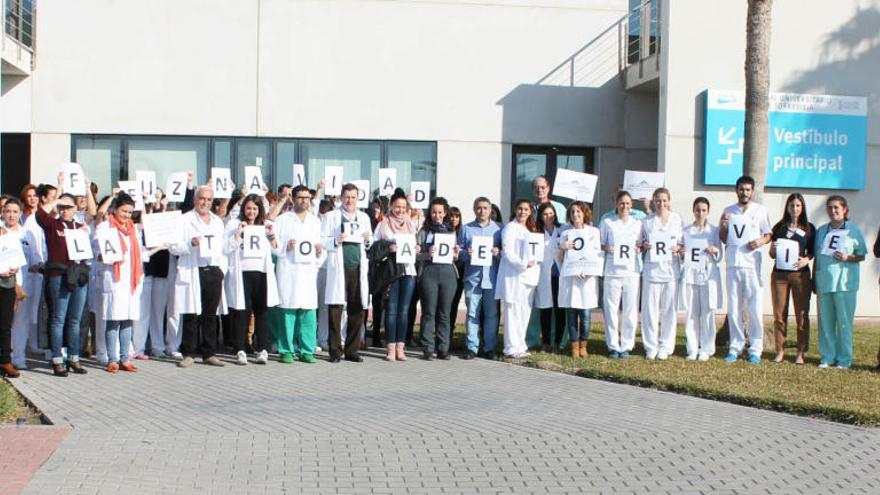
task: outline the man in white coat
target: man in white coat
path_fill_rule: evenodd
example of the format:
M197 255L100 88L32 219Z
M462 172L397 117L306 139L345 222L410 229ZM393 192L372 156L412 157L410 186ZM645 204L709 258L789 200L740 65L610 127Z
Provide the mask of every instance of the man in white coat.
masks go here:
M736 361L743 349L745 342L745 320L742 309L747 308L749 332L749 363L760 364L760 359L763 348L763 329L761 263L761 247L771 241L771 229L767 213L763 206L751 201L755 184L754 179L748 176L741 176L736 183L737 202L725 208L720 223L720 240L726 244L727 284L728 301L729 351L725 361L729 363Z
M181 220L184 224L184 239L172 245L169 251L177 257L177 277L174 285L175 297L175 308L181 317L182 331L181 351L184 357L177 365L183 368L190 367L194 362L193 355L201 355L205 364L216 366L225 366L216 356L218 311L226 312L226 305L223 290L223 279L228 266L228 260L224 251L225 229L222 220L210 211L214 195L211 186L200 186L195 193L195 209L183 215Z
M317 333L317 325L318 289L317 284L318 270L325 255L321 243L321 222L310 212L311 194L306 186L298 185L292 191L293 210L279 216L274 227L278 241L277 247L274 251L277 257L276 271L279 289L280 305L283 315L283 328L277 330L279 352L283 363L292 363L295 357L301 361L308 363L316 362L314 357Z
M346 184L342 187L341 206L325 215L322 224L322 237L325 249L328 253L327 266L327 280L325 288L325 301L328 306L330 329L330 362L339 362L342 356L341 327L343 306L347 310L347 333L344 348L345 360L362 363L359 351L364 312L368 305L368 262L366 251L372 241L369 216L357 209L358 189L354 184Z

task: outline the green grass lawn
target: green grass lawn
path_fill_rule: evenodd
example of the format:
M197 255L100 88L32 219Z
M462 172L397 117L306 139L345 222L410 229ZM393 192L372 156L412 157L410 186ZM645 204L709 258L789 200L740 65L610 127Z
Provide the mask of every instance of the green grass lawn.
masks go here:
M3 380L0 380L0 424L15 422L22 412L26 408L21 401L19 396L13 387Z
M569 356L538 353L523 360L523 364L582 376L640 386L790 413L819 417L839 422L867 426L880 426L880 374L873 372L880 340L880 326L856 326L854 333L854 353L853 366L851 370L818 369L818 333L813 329L806 365L800 366L793 364L795 352L792 327L786 347L786 362L778 364L770 361L776 353L765 352L760 366L751 365L742 360L732 364L725 363L726 347L717 349L716 356L707 362L685 360L685 343L683 327L679 327L675 354L666 361L648 361L639 342L628 360L608 360L602 325L592 325L589 342L590 356L581 360Z

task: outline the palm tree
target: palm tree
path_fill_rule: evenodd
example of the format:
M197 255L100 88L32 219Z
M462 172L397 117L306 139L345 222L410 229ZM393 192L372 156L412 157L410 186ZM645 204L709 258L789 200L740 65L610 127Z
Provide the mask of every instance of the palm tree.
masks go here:
M743 166L744 174L752 176L756 180L755 200L759 201L764 189L767 165L769 131L768 127L770 75L769 66L771 31L771 18L772 0L748 0L746 53L745 66L745 114Z

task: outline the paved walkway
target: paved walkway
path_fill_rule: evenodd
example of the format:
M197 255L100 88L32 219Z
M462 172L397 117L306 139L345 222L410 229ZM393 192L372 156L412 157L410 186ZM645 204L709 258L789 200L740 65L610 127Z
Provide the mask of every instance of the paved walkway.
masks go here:
M385 363L374 354L363 363L326 363L210 368L200 365L182 371L169 362L143 362L140 373L111 375L92 367L90 375L54 378L46 368L25 373L14 383L58 425L73 428L22 493L458 493L720 493L799 492L876 493L880 490L880 431L849 426L481 360L469 361Z

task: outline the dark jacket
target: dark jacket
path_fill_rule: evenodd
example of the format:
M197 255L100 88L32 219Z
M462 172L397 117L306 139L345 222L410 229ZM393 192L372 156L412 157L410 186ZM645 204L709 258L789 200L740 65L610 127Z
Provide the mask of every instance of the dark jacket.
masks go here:
M391 241L385 240L378 240L373 243L368 251L369 267L368 278L369 282L370 292L374 294L379 293L392 283L405 275L405 266L396 262L396 254L390 251Z

